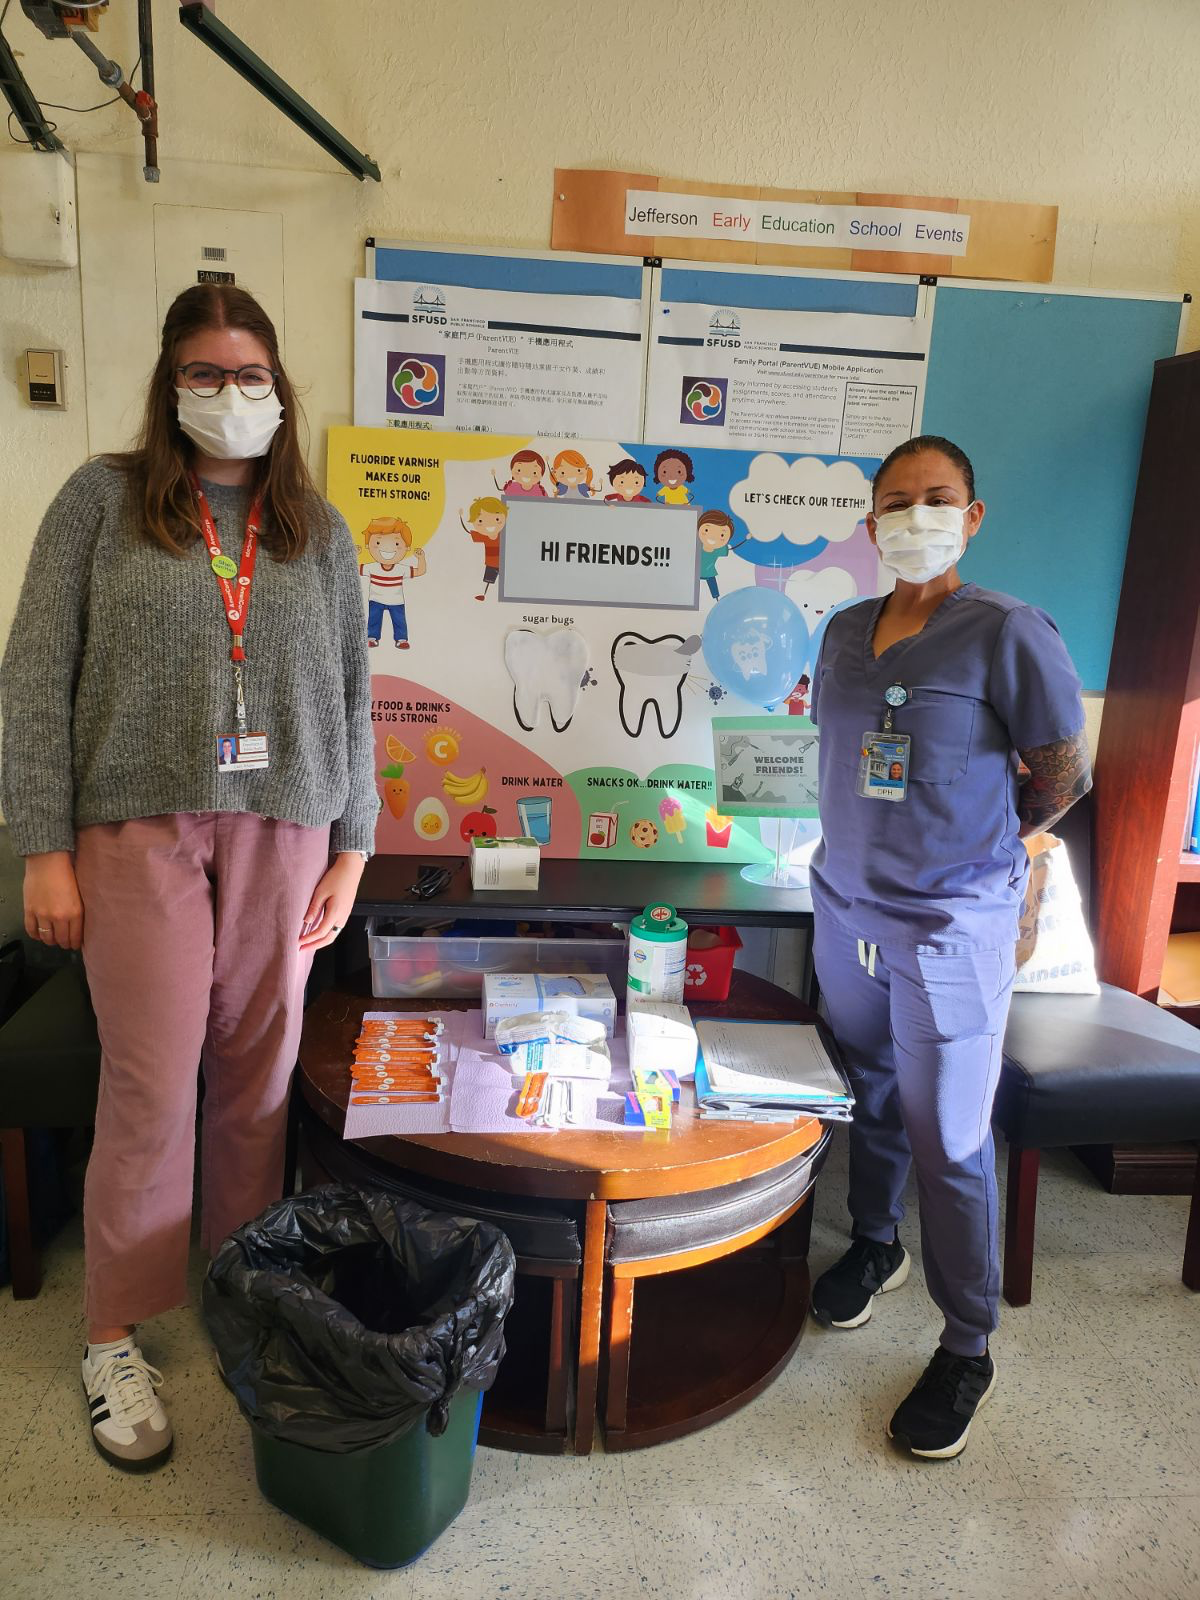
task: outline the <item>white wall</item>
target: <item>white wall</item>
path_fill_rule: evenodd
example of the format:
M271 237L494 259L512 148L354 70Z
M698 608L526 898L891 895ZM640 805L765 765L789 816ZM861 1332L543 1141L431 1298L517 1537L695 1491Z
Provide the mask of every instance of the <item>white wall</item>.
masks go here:
M1200 139L1200 8L1186 0L902 0L562 0L424 0L220 0L219 14L384 170L381 187L345 176L356 253L366 235L546 247L555 164L623 167L715 180L1057 202L1061 209L1056 279L1106 288L1183 289L1200 281L1200 224L1195 175ZM29 543L47 499L88 450L78 273L31 270L0 261L0 638L6 632ZM203 161L336 173L323 153L179 27L172 3L155 6L163 181L155 198L190 203L172 163ZM68 44L43 41L16 4L5 30L40 98L84 107L107 97L82 55ZM66 414L30 412L17 392L18 355L29 344L65 347L72 404ZM142 159L133 116L120 104L86 117L51 111L71 149L126 155L135 173ZM313 419L336 420L348 356L350 283L327 314L346 328L347 349L311 373ZM128 67L136 54L134 0L114 0L98 39ZM89 227L80 244L120 261L119 243ZM306 273L305 252L290 252L286 272Z

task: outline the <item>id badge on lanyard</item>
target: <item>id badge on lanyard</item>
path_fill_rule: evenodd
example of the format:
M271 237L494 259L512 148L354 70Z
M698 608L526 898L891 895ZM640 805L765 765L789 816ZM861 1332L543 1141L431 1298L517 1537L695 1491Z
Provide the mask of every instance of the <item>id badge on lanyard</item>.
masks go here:
M257 556L262 504L261 495L256 495L250 507L240 562L236 563L222 552L214 517L198 479L194 473L189 475L212 570L217 579L224 611L231 635L230 660L233 668L236 731L218 734L215 739L215 757L218 774L267 769L269 762L268 736L264 731L250 731L246 712L244 668L245 660L244 635L250 602Z
M900 803L906 798L911 756L911 736L893 731L893 712L908 701L908 691L899 684L892 684L884 693L886 707L882 729L866 731L862 737L856 793L868 799Z

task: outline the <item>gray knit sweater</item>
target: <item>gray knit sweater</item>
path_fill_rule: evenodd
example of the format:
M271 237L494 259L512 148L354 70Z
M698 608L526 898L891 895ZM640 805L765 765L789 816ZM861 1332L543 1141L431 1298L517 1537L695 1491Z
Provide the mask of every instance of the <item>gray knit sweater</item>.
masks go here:
M245 633L245 687L249 727L269 735L270 763L266 770L218 774L215 740L236 729L229 629L203 542L181 560L142 536L127 476L101 459L75 471L45 514L32 554L0 675L3 733L0 801L18 854L73 849L76 827L176 812L248 812L314 827L332 824L332 850L371 850L377 813L365 620L353 543L343 520L334 512L332 537L312 539L303 558L283 564L260 552ZM239 560L248 509L248 491L204 483L224 552Z

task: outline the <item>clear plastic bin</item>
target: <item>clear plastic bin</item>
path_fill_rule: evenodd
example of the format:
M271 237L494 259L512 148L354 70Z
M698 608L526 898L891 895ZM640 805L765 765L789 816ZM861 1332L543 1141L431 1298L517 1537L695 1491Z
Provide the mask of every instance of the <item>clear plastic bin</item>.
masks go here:
M589 973L606 975L619 999L625 989L627 956L624 940L519 938L514 936L480 937L419 936L411 934L385 934L376 931L383 918L367 918L367 929L374 995L383 998L438 998L481 999L485 972Z

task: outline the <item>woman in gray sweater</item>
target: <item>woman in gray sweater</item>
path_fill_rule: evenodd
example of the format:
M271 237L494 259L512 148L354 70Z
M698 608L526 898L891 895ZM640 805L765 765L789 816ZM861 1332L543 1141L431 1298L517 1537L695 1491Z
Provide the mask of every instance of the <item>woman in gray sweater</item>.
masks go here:
M268 315L244 290L208 285L185 290L168 310L137 448L80 467L49 507L34 547L0 677L4 723L2 801L16 849L25 857L25 931L45 943L83 952L102 1045L102 1078L84 1202L88 1342L81 1368L95 1446L113 1465L143 1471L169 1456L173 1433L157 1391L163 1379L137 1347L135 1325L185 1301L199 1064L203 1069L202 1242L209 1249L280 1196L287 1099L311 958L347 921L377 816L366 638L355 550L345 523L314 489L300 448L300 413Z

